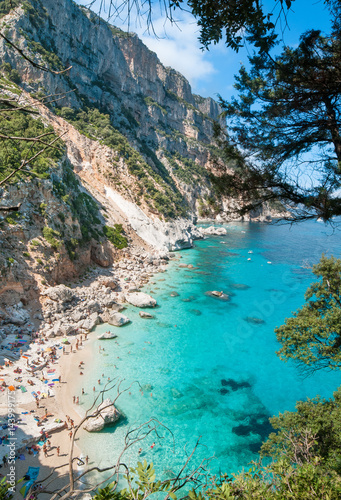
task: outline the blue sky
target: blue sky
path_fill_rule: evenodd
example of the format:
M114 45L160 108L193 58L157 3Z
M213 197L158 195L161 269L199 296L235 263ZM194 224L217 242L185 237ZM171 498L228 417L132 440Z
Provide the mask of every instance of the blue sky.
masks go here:
M163 64L179 71L188 79L192 87L193 92L206 97L210 96L214 98L219 94L226 99L230 98L235 92L233 88L234 76L238 71L241 63L247 63L247 50L242 49L237 53L225 47L223 43L211 47L209 51L202 51L197 39L199 30L192 16L186 12L176 11L175 16L178 25L171 25L169 22L165 23L165 18L155 6L153 24L156 35L147 31L145 21L141 18L137 24L132 18L129 29L137 33L147 46L156 53ZM288 15L288 26L284 32L284 42L289 45L297 45L300 34L309 29L320 29L328 33L330 25L330 18L324 4L323 0L295 0L291 10ZM120 27L128 31L128 24L125 19L112 19L111 23ZM275 4L276 0L264 0L269 7ZM87 1L75 0L78 4L88 5ZM96 0L92 8L94 11L101 0ZM106 18L106 12L103 12L102 17ZM110 0L106 0L107 6Z

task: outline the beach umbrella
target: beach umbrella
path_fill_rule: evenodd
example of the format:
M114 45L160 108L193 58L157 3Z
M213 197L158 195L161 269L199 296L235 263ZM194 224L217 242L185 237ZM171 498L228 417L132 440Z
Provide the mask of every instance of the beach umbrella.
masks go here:
M7 388L11 391L15 391L15 387L12 385Z

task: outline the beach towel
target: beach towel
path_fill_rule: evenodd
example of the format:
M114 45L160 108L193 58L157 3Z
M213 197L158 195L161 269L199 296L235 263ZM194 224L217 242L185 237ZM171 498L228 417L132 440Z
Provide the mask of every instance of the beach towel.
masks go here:
M24 480L28 480L20 490L20 492L24 498L26 498L25 497L29 490L36 480L39 474L40 467L29 467L28 472L24 475Z
M27 392L27 389L23 386L20 387L20 388L22 392L23 393Z
M54 383L49 383L48 386L51 387L55 385Z
M52 382L59 382L59 381L58 377L57 379L52 379Z
M50 369L46 372L49 373L54 373L55 371L55 369Z

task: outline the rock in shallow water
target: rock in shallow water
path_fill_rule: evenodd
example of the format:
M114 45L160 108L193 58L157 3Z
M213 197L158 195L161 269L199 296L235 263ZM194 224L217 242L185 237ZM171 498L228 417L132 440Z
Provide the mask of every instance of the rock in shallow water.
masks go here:
M119 312L112 311L108 311L102 317L103 321L113 326L120 327L128 323L130 323L131 320L126 316Z
M139 314L140 317L143 318L151 319L155 317L151 314L143 311L140 311Z
M126 294L125 298L127 302L137 307L145 308L146 307L155 307L157 304L156 300L147 294L142 292L133 292L135 293L130 293Z
M113 404L109 397L100 404L97 409L94 413L95 416L88 419L84 425L84 429L90 432L97 432L103 429L105 425L113 424L118 421L121 416L121 414Z

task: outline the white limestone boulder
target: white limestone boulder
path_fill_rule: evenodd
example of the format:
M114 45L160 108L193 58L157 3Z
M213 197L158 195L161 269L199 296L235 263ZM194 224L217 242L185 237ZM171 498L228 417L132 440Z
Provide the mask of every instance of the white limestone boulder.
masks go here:
M88 318L77 324L77 327L79 327L89 332L97 325L101 323L101 320L99 315L97 312L93 312Z
M111 311L109 311L105 313L105 314L102 318L104 322L117 327L120 327L126 324L131 322L131 321L128 317L123 314L119 312Z
M94 416L90 418L86 421L84 425L84 429L89 432L97 432L103 429L105 425L109 425L114 423L118 421L121 416L121 414L117 409L109 398L107 398L99 405L97 409L93 414Z
M211 227L204 228L200 228L200 231L205 235L219 235L217 236L225 235L227 234L227 230L225 228L219 227L209 226Z
M73 299L74 295L71 289L62 284L61 284L54 287L48 288L46 291L42 292L42 295L49 297L51 300L56 301L63 303L65 303L69 302Z
M149 307L155 307L157 304L156 300L149 295L145 293L141 292L132 292L134 293L130 293L126 294L125 298L127 302L135 306L136 307L144 308Z

